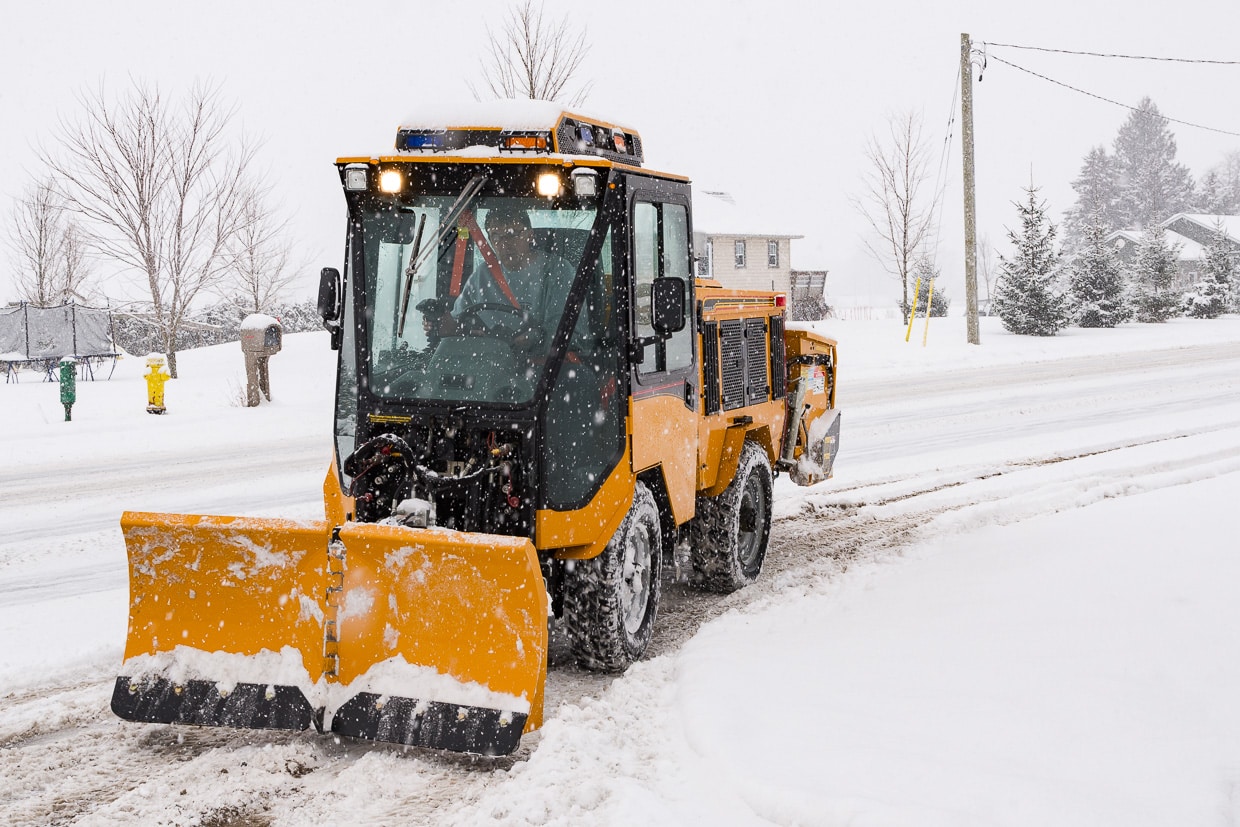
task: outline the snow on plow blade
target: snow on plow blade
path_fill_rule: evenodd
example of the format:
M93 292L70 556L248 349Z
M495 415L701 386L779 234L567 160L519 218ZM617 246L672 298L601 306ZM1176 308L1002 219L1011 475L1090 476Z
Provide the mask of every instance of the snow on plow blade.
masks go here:
M115 687L111 708L120 717L134 721L298 730L313 727L355 737L484 754L505 754L516 748L522 733L540 726L547 643L547 597L535 550L528 539L348 522L337 530L327 522L128 513L121 518L130 560L130 617L124 667Z

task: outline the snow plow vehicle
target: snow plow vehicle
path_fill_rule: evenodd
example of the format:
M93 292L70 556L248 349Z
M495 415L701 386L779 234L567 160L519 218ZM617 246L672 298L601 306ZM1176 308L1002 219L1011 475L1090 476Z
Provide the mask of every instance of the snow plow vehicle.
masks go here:
M540 102L498 102L464 118L400 126L394 152L337 159L349 215L344 268L323 270L318 304L338 355L334 418L335 453L324 483L325 519L312 521L126 512L121 518L130 564L130 615L124 663L113 692L113 712L131 721L332 732L358 738L483 754L509 754L542 720L550 623L562 624L574 658L586 668L621 672L643 654L656 621L663 573L678 562L692 584L718 592L739 589L759 576L769 536L773 479L781 470L802 485L830 477L838 446L835 342L809 331L787 329L783 294L726 288L695 273L690 183L682 177L647 170L637 132Z

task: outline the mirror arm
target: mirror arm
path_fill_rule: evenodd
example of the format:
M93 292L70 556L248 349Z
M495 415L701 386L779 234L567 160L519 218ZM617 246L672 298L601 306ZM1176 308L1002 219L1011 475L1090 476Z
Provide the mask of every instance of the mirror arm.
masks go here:
M653 336L639 337L633 340L629 344L629 355L631 364L642 364L644 361L644 353L647 346L668 340L672 337L673 333L657 333Z

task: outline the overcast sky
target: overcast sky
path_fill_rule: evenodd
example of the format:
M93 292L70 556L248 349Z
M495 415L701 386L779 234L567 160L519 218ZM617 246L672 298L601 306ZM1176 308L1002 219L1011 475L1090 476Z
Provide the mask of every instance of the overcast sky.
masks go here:
M958 69L961 31L982 42L1219 60L1240 59L1240 3L1224 0L1169 3L1050 0L1033 4L896 0L868 3L767 1L674 3L652 0L580 4L546 0L546 10L587 28L592 46L581 75L594 83L585 108L641 131L649 167L690 175L699 188L731 191L762 231L805 235L793 244L793 267L829 270L828 293L895 293L896 286L862 246L865 224L848 202L858 191L866 136L884 128L888 113L920 112L935 168L946 171L938 256L948 294L963 301ZM277 193L291 213L294 242L311 264L295 292L308 298L320 265L340 265L343 248L343 200L332 163L337 156L390 149L397 124L426 106L469 97L490 26L497 29L509 5L502 0L456 0L452 3L391 2L91 2L21 3L5 0L0 15L0 211L7 231L13 202L39 170L34 147L52 139L58 117L76 117L76 93L103 80L118 91L135 79L157 82L167 93L180 93L198 78L217 83L249 133L266 139L261 157ZM1074 197L1069 185L1090 146L1110 143L1128 111L1018 72L992 59L975 91L979 235L1005 251L1005 227L1017 223L1012 203L1031 180L1040 187L1057 220ZM1240 134L1240 66L1185 65L1044 54L991 46L989 53L1093 93L1134 105L1150 94L1165 115ZM1239 138L1173 125L1182 160L1198 175L1240 144ZM15 298L8 267L0 271L0 302ZM953 140L942 153L954 101Z

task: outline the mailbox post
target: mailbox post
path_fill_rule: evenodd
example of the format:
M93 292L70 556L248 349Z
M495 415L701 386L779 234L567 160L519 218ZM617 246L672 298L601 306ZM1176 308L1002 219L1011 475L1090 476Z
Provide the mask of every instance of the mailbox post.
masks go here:
M245 358L247 381L247 406L252 407L258 406L261 401L260 393L271 402L268 362L269 357L279 352L282 346L282 328L278 320L265 314L252 314L243 319L241 326L241 345Z

